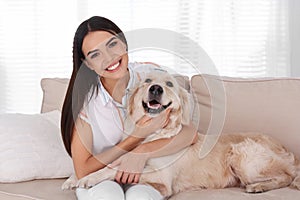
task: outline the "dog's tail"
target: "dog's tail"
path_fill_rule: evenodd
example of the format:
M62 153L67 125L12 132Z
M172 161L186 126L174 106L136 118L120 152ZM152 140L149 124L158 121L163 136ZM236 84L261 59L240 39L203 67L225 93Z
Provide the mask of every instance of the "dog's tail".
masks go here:
M291 182L291 187L296 189L300 190L300 162L298 159L296 162L296 175L292 183Z

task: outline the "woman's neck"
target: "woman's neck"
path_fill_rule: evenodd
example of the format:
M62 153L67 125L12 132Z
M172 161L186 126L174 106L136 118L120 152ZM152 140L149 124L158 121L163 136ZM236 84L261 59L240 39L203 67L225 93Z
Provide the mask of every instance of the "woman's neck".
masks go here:
M129 81L130 75L129 77L129 72L127 71L126 75L119 79L111 79L100 77L101 82L104 87L114 100L120 103L122 102L122 97L123 97L125 93L124 93Z

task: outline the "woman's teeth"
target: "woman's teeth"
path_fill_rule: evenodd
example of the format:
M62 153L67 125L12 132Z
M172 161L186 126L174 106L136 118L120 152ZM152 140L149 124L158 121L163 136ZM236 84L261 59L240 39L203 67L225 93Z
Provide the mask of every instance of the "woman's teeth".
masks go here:
M119 66L120 62L119 62L115 64L110 67L109 67L105 70L109 70L110 71L115 69Z

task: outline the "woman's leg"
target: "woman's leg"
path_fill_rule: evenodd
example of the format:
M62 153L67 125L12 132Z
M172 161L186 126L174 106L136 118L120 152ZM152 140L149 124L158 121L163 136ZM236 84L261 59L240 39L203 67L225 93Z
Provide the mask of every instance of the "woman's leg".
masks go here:
M89 189L79 188L76 189L76 195L78 200L124 200L124 192L121 186L117 183L113 181L104 181L96 185Z
M137 184L137 185L130 186L126 191L125 194L125 199L128 200L163 200L163 196L155 189L152 187L148 185Z

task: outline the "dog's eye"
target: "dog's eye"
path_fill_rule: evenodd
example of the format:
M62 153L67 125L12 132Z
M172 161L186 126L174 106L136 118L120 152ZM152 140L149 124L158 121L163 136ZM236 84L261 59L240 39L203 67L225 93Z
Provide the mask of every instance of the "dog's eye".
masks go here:
M147 78L145 81L145 83L151 83L153 81L151 79Z
M169 81L167 81L166 84L168 87L173 87L173 83Z

